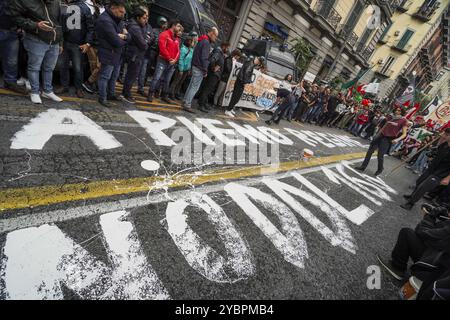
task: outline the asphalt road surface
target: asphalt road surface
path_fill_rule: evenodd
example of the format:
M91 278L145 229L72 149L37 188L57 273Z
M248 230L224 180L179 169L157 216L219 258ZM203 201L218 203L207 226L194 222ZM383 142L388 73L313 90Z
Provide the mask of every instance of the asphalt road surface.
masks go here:
M25 98L2 91L0 100L0 299L398 299L398 284L379 268L375 254L389 255L401 227L415 227L420 219L419 208L407 213L398 206L417 177L406 169L393 170L400 162L387 156L385 173L377 179L370 175L376 170L376 160L372 162L365 176L353 170L367 151L367 141L351 136L344 131L283 121L280 126L268 127L263 121L269 116L240 111L237 118L231 119L218 112L194 115L183 113L179 106L140 102L135 106L119 104L106 111L90 97L83 100L72 98L59 105L47 102L35 107ZM314 157L306 161L301 160L305 147L314 152Z

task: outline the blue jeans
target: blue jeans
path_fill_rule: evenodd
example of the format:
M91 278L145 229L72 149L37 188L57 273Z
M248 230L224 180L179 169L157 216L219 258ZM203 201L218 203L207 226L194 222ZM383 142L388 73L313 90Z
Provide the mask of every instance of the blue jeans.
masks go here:
M64 50L61 57L61 68L60 73L62 87L69 88L70 79L69 62L72 61L72 63L74 74L74 80L75 88L80 90L82 89L83 75L83 68L82 64L83 54L79 48L79 46L75 44L66 42L64 45Z
M119 63L117 66L112 65L108 65L102 64L100 69L99 76L98 84L99 90L99 97L102 101L106 101L108 97L115 96L115 91L117 79L119 78L121 66Z
M2 30L0 28L0 52L2 64L2 68L4 72L4 81L8 83L17 83L18 64L19 46L19 41L17 33L16 31Z
M201 85L204 78L204 76L203 71L198 68L194 66L192 68L192 75L191 80L184 97L183 102L184 106L187 108L191 108L192 102Z
M123 95L128 98L132 96L131 89L137 78L140 71L141 66L143 59L141 58L137 58L135 59L137 60L128 62L128 66L124 81L123 88Z
M425 168L428 162L428 151L424 150L426 151L422 151L418 158L414 164L411 168L413 171L417 171L421 173L422 174L425 170Z
M351 129L350 130L353 135L358 136L358 133L361 129L363 125L364 124L359 124L355 122Z
M40 72L42 67L43 79L43 91L46 93L53 93L53 88L52 84L53 78L53 74L59 55L59 44L48 44L38 39L25 36L24 43L23 41L24 47L28 54L28 76L31 86L31 94L39 94L40 84Z
M145 58L142 62L139 73L138 78L138 90L143 92L144 88L147 75L147 68L150 60Z
M175 70L175 65L171 65L166 61L162 58L158 57L154 76L150 85L149 94L149 95L154 93L156 91L159 80L163 80L164 84L163 90L163 96L165 96L169 94L169 90L171 77L172 77Z

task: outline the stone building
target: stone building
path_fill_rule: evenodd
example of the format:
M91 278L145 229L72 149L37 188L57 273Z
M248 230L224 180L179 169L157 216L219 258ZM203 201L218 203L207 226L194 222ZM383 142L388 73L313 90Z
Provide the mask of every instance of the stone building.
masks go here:
M301 70L301 73L317 80L331 80L338 77L345 81L349 80L356 76L360 70L369 68L372 55L377 47L377 43L384 29L392 23L391 17L401 0L388 1L383 0L216 0L201 0L209 2L211 10L226 39L230 41L233 47L243 47L246 41L254 36L271 36L275 41L284 42L290 45L294 39L301 38L305 39L309 44L314 55L305 70Z

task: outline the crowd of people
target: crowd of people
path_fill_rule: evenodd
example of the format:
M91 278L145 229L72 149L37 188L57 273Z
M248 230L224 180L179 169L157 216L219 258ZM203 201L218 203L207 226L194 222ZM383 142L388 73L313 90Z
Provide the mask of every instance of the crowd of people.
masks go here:
M83 99L85 92L98 94L98 102L109 108L111 101L123 101L135 104L132 88L137 83L137 93L146 97L150 103L155 98L160 98L167 103L172 103L176 100L182 101L183 110L194 113L192 104L194 97L198 97L199 111L209 112L212 103L220 106L233 66L233 61L241 61L243 65L236 81L230 105L225 111L228 116L234 117L234 108L241 98L245 85L252 81L253 70L264 67L264 57L244 57L238 49L231 52L229 42L216 43L220 31L213 26L202 36L193 31L186 33L179 20L159 17L156 26L149 25L150 12L148 7L137 6L127 13L124 0L110 0L107 7L94 0L68 0L62 3L55 0L0 0L0 44L5 88L22 93L29 91L32 103L40 104L43 98L61 102L59 95L70 92L70 65L73 70L73 82L77 96ZM53 71L59 71L61 87L53 89ZM116 95L116 84L119 79L123 84L122 95ZM85 75L84 61L89 63L90 75ZM149 91L144 93L144 87L148 84Z

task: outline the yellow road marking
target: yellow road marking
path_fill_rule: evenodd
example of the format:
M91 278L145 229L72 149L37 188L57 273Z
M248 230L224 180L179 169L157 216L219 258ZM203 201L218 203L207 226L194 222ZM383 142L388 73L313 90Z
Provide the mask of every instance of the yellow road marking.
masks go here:
M362 159L366 153L353 153L312 159L308 162L298 161L285 162L277 166L262 166L240 167L233 169L216 169L203 171L201 175L191 173L178 175L176 174L170 177L156 176L152 177L141 177L124 180L96 181L84 183L23 188L10 189L0 190L0 211L35 207L80 200L94 199L119 195L131 194L145 192L167 188L179 188L216 182L221 182L225 180L233 180L279 173L335 163L345 160Z

